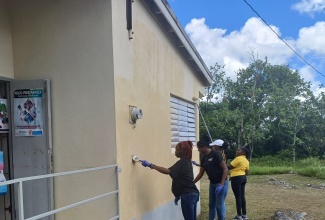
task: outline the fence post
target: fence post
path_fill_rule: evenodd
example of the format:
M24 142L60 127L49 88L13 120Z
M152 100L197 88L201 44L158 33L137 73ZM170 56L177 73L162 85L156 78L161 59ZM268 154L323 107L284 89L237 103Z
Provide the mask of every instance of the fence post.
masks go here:
M116 167L116 171L117 179L116 177L117 182L118 198L117 197L118 202L117 200L118 210L118 217L119 215L118 219L120 219L120 195L119 180L119 173L123 171L122 170L119 166Z
M23 195L23 184L22 186L23 182L21 181L19 181L18 184L18 199L19 215L19 220L24 220L24 210Z

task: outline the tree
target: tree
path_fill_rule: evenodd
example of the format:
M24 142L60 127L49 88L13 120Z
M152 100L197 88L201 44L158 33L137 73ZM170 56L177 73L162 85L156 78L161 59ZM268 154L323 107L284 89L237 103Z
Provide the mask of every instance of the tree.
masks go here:
M221 92L221 91L224 86L224 79L225 73L223 69L224 69L224 66L222 66L217 63L215 65L210 67L210 73L212 77L212 85L206 88L206 104L210 103L214 97L215 99L216 97L216 95Z
M325 97L323 93L316 99L310 89L310 84L301 79L299 73L290 69L288 65L272 65L266 61L259 60L255 60L245 69L238 70L237 75L237 80L233 81L228 78L224 78L225 74L221 66L217 65L211 69L215 77L211 88L207 88L208 94L207 102L201 102L205 107L205 111L204 116L209 127L212 136L228 140L232 145L239 146L248 146L252 153L257 150L258 155L275 154L283 150L291 149L293 153L293 161L295 161L297 148L298 146L312 156L317 151L317 155L324 155L324 123L325 117L324 113L325 103ZM218 103L211 102L212 97L216 97L216 93L222 92L222 97ZM321 137L315 137L311 132L322 134ZM317 146L310 147L312 144Z
M273 76L268 83L271 87L271 92L270 92L266 103L269 110L269 119L271 123L273 136L277 136L281 137L284 149L288 148L292 149L293 162L295 162L296 156L296 147L303 143L301 137L301 133L309 122L306 120L306 116L312 112L313 107L312 103L313 95L310 90L310 84L301 79L297 71L290 70L288 66L282 66L273 66L277 69L273 72Z
M263 134L266 128L264 124L264 119L266 115L266 110L264 106L265 100L266 86L265 86L267 78L265 75L265 69L268 65L266 61L256 60L245 69L240 69L237 73L237 80L234 82L228 79L226 85L225 99L228 100L231 106L230 111L237 111L237 121L236 125L237 131L237 142L239 146L249 146L252 155L254 149L254 144L260 141L264 136Z

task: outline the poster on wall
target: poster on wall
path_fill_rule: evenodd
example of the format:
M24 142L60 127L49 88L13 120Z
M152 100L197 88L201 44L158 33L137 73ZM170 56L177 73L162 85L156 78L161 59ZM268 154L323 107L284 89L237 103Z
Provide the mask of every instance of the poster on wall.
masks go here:
M8 114L7 109L8 111L7 104L7 99L0 99L0 131L1 133L8 132L9 132L8 119Z
M42 105L43 89L21 89L14 91L14 127L16 136L39 136L43 135L43 111Z
M6 181L6 178L5 178L3 170L4 170L4 166L3 151L0 151L0 182L2 182ZM7 192L7 185L3 185L5 186L0 186L0 195L5 195Z

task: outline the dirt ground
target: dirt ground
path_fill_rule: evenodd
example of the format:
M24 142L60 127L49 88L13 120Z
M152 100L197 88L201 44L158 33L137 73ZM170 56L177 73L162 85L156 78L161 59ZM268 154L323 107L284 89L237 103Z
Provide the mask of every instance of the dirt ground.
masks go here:
M321 180L312 178L304 177L294 174L284 174L280 175L249 175L246 187L247 214L250 220L270 220L276 211L288 211L303 212L307 213L304 219L317 220L325 220L325 180ZM209 182L205 174L201 182L201 214L198 220L208 220L208 194ZM229 183L229 189L226 202L227 208L227 219L230 219L236 215L235 199Z

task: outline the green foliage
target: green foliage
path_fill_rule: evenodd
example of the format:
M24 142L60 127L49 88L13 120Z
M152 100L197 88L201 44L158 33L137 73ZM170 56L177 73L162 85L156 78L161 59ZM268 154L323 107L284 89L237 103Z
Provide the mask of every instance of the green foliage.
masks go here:
M255 166L275 167L281 167L288 166L292 166L292 164L293 164L291 160L287 158L288 159L283 159L281 155L277 155L273 156L268 155L260 158L254 158L251 160L251 164L252 164Z
M289 162L289 158L293 157L292 156L292 151L289 149L284 149L286 150L282 150L277 153L278 154L274 156L277 156L275 157L282 161L286 161ZM291 163L292 163L291 159L290 162Z
M217 64L210 69L213 77L212 86L207 88L207 97L206 101L201 101L200 106L211 135L213 139L221 138L227 141L234 147L241 146L247 146L251 151L253 157L261 157L267 155L278 155L278 160L288 160L293 162L306 157L314 156L325 159L325 94L321 93L317 98L311 91L309 82L305 82L297 71L293 71L288 65L272 65L266 61L255 60L245 69L238 69L236 81L224 77L225 73L222 66ZM200 126L200 134L207 133L206 129L201 119ZM219 102L211 102L217 95Z
M255 165L250 168L249 174L252 175L263 175L280 174L286 174L292 171L292 167L282 167L278 166L270 167L257 166Z
M298 165L299 163L302 167L306 166L319 167L324 167L325 170L325 160L322 160L318 158L312 157L308 157L310 158L304 158L306 159L299 160L299 161Z
M253 160L254 163L251 163L250 170L250 175L263 175L278 174L282 174L286 173L293 172L303 176L313 177L321 179L325 179L325 161L318 158L311 157L296 161L293 165L293 162L289 160L285 160L281 159L282 155L281 154L276 156L267 156Z
M299 160L299 162L296 167L296 170L298 174L305 176L314 177L322 179L325 179L325 161L314 157L310 157L302 160Z
M206 96L207 104L214 98L215 98L216 94L220 92L220 91L224 86L223 77L224 79L225 74L224 70L224 66L221 66L217 64L214 64L216 65L210 67L210 73L212 77L212 84L211 86L206 88Z
M324 179L325 181L325 171L324 169L325 167L306 167L302 168L298 168L297 171L298 174L303 176L314 177L320 179Z
M7 109L5 104L1 103L0 104L0 112L2 112L7 113Z

